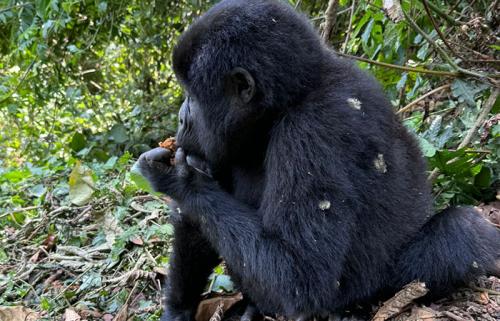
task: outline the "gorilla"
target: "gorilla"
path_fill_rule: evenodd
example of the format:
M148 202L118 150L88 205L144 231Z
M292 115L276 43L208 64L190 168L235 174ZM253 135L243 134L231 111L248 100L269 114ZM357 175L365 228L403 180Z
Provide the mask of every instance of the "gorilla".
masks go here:
M451 208L433 216L431 191L426 178L426 165L415 140L396 117L376 81L326 47L306 18L284 3L271 0L225 0L218 3L191 25L181 36L173 54L173 69L187 96L180 110L174 166L169 162L174 152L159 147L141 155L138 161L139 169L156 191L169 195L177 203L174 217L175 237L166 289L166 306L162 321L192 321L209 274L223 257L233 280L249 301L249 310L306 320L335 314L357 304L373 302L393 293L412 280L425 282L432 296L441 296L481 274L500 272L496 262L500 257L500 231L484 220L472 208ZM252 319L253 313L245 313L243 319Z

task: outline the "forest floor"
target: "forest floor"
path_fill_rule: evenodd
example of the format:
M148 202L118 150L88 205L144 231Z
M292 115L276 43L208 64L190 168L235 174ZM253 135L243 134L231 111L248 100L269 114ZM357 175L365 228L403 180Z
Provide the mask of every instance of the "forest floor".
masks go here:
M166 219L167 208L162 200L153 196L134 196L124 201L121 193L115 190L113 198L99 198L84 206L63 206L54 201L54 207L44 209L42 213L20 228L5 227L5 239L1 241L3 261L0 267L0 321L62 320L67 321L98 320L110 321L139 320L158 320L161 310L161 297L162 279L168 275L164 267L168 263L169 247L172 230ZM483 277L468 287L460 290L450 297L425 306L411 302L385 304L385 308L374 307L372 318L377 321L392 320L418 320L491 321L500 320L500 279ZM234 289L221 267L214 271L206 296L211 298L203 300L196 321L218 321L226 316L224 312L242 299L240 294L221 294ZM481 213L495 225L500 226L500 201L493 204L478 207ZM274 317L265 317L271 321Z

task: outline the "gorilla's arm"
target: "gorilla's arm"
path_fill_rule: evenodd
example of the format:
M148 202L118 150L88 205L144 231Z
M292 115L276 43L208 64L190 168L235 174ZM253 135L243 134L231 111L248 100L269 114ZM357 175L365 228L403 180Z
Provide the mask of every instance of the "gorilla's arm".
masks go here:
M318 220L311 216L306 207L313 207L313 204L303 204L299 207L288 206L279 208L271 208L264 212L250 208L219 188L215 182L205 182L189 193L180 203L181 212L198 213L192 218L199 222L203 233L218 252L230 265L231 270L244 277L244 281L253 283L252 285L243 283L242 287L261 292L251 294L263 296L272 292L269 301L278 300L278 302L270 302L270 306L275 307L279 306L288 314L297 313L279 305L284 302L291 305L296 301L296 297L323 298L330 301L335 297L335 287L340 281L340 274L350 237L350 229L344 224L340 224L335 231L329 228L330 235L319 234L325 231L318 227L323 219L318 212ZM317 292L320 288L313 285L319 281L331 283L332 287L320 287L331 291L321 296ZM264 223L267 215L273 215L269 225ZM305 224L292 224L299 216ZM276 207L278 206L280 196L276 195ZM309 296L309 291L315 291L314 295ZM288 219L292 222L279 222ZM298 283L294 280L299 280L304 283Z
M252 294L277 298L279 302L269 302L270 306L274 307L299 301L296 297L316 299L306 307L281 306L287 314L326 304L317 300L324 300L330 304L335 301L336 293L335 289L339 284L346 253L349 248L355 219L350 216L352 212L351 205L340 200L348 198L340 191L336 191L336 195L332 195L331 182L325 172L331 165L332 160L328 160L328 164L320 160L323 147L320 137L292 137L278 133L275 140L271 140L265 168L266 174L262 203L257 210L239 201L220 187L217 182L196 172L184 188L185 193L178 198L180 210L199 223L203 233L218 252L230 265L232 271L245 276L242 280L253 284L243 287L262 292ZM301 139L318 142L314 147L309 144L301 144ZM315 285L320 280L332 286L320 287ZM284 130L300 133L304 131L291 130L285 125ZM316 293L322 289L329 293ZM343 183L341 179L337 179L337 184Z

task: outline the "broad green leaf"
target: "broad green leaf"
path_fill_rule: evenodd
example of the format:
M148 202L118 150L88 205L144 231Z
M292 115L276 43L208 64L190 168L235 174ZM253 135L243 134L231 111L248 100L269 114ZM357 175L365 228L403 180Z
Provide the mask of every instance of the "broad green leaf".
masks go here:
M474 178L474 185L481 188L487 188L491 183L492 174L490 169L486 166L482 166L480 171Z
M76 132L73 136L69 146L73 151L78 152L85 148L87 146L87 142L86 137L82 134L78 132Z
M419 137L419 141L422 152L425 157L433 157L436 153L437 149L427 140L425 138Z
M123 124L115 124L111 129L109 133L109 135L115 142L120 144L126 142L128 139L128 135L127 130L124 126Z
M459 102L464 102L468 105L472 107L476 106L475 95L479 92L485 89L487 86L483 84L477 84L471 81L465 81L460 79L456 79L451 86L451 91L453 96L457 98Z
M69 198L72 203L79 206L86 204L91 198L94 191L95 186L91 170L86 168L82 165L80 161L77 161L75 166L72 171L69 178Z
M132 167L130 171L130 176L131 180L135 183L137 187L151 194L158 195L162 195L159 193L154 191L148 180L141 174L138 163L137 161Z
M214 275L214 280L211 286L210 291L217 292L232 292L234 289L234 285L229 275L222 274L224 275Z
M29 189L30 194L36 197L40 197L45 194L46 190L45 186L42 184L39 184L35 185Z
M404 72L401 77L396 86L396 87L398 91L402 89L406 84L408 77L408 73L406 72Z
M80 292L90 288L96 288L101 286L102 284L102 279L101 274L94 272L87 272L82 278L82 282L79 289Z

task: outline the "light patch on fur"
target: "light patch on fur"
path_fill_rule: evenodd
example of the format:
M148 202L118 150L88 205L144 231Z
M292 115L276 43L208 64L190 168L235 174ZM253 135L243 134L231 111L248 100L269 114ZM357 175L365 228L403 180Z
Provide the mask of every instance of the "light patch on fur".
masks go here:
M374 161L374 165L377 171L381 172L382 173L386 173L387 171L387 166L384 159L384 155L382 154L378 154Z
M362 104L360 100L356 98L349 98L348 97L347 102L351 108L358 110L360 110Z
M324 211L329 209L331 206L331 205L330 201L326 200L323 200L319 202L319 206L320 210Z

